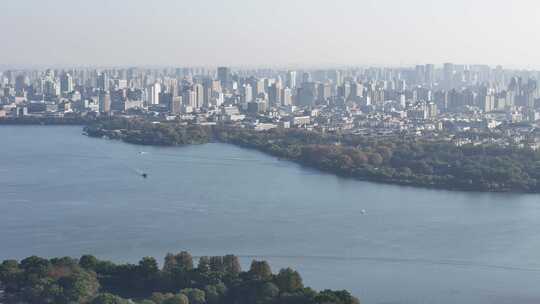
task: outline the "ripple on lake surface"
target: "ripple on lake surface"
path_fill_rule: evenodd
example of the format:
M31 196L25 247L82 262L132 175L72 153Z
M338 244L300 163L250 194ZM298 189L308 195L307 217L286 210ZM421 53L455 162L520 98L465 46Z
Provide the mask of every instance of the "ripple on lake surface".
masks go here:
M274 269L290 265L300 270L307 284L317 288L349 289L365 303L540 303L540 220L540 195L490 194L453 192L374 184L339 178L245 149L223 144L214 144L169 148L141 147L108 140L94 139L81 136L79 127L42 127L0 126L1 149L0 172L0 259L25 257L34 254L48 256L95 254L102 258L134 262L141 257L150 255L161 258L169 251L190 250L195 256L234 253L241 256L245 268L254 257L269 259ZM149 179L141 179L139 171L148 172Z

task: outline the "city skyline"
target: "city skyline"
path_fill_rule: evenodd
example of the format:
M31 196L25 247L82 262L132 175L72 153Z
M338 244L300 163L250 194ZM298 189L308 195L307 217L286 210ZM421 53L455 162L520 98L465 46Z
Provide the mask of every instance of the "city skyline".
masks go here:
M540 74L540 0L85 0L5 0L0 10L0 145L0 304L82 303L87 304L348 304L373 303L540 303L540 239Z
M271 69L237 70L222 66L216 69L192 68L143 69L139 68L89 69L6 70L0 73L2 116L7 117L61 115L111 113L120 114L139 110L172 115L171 120L181 114L187 114L187 120L192 119L191 113L219 122L224 118L213 115L223 110L228 115L233 114L233 120L244 120L245 116L235 116L241 111L255 116L269 114L269 119L274 120L277 113L299 114L306 109L326 109L331 111L344 106L345 111L361 115L376 112L429 121L444 113L482 114L490 121L494 113L503 114L502 121L538 121L538 87L539 71L512 71L499 66L494 69L481 65L468 66L450 63L445 63L442 67L431 64L418 65L413 68L368 68L297 70L275 70Z
M461 0L450 3L416 0L405 3L390 0L378 1L360 1L338 0L333 7L319 1L275 1L270 4L259 1L240 1L221 3L174 1L164 0L151 2L127 1L79 3L63 0L43 1L25 0L7 4L0 14L0 23L4 29L5 43L0 51L0 65L104 66L163 66L170 65L193 66L315 66L372 65L409 66L426 62L440 63L455 62L497 65L514 68L537 68L540 64L539 43L533 39L540 24L534 14L540 7L540 3L527 0L515 1L512 6L502 1L476 1L472 3Z

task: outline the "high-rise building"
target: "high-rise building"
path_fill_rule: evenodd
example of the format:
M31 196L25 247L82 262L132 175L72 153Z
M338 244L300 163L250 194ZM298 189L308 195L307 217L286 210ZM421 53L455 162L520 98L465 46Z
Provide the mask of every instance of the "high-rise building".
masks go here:
M64 73L61 75L60 82L61 93L69 93L73 91L73 80L72 76L68 73Z
M483 111L487 113L490 112L492 112L495 108L495 96L491 94L483 96L482 95L483 107Z
M291 89L295 89L296 87L296 82L297 72L295 71L288 71L287 76L287 87Z
M455 70L454 64L452 63L445 63L443 67L443 82L446 89L452 89L453 87L453 82Z
M15 79L15 73L13 71L9 70L8 70L3 73L4 75L7 80L7 84L13 84Z
M107 74L108 73L103 72L99 74L97 78L97 87L102 90L104 91L108 91L109 89L109 78Z
M182 100L182 96L174 96L170 105L170 112L173 114L179 114L181 110Z
M192 108L193 109L197 108L197 96L196 92L190 89L183 91L182 99L184 106L187 106Z
M282 90L280 85L276 83L273 83L269 88L268 97L269 95L269 101L271 106L277 106L281 105L281 90Z
M332 92L332 88L330 84L328 83L323 83L325 84L320 84L318 87L318 99L320 102L324 102L331 98Z
M148 104L151 105L155 105L159 104L159 99L161 91L161 85L159 82L155 82L154 84L150 86L149 91L149 95Z
M213 81L211 78L207 78L203 80L203 106L207 108L209 108L211 105L211 101L213 89Z
M99 108L101 113L109 113L111 110L111 98L110 94L106 91L100 91L99 96L98 94Z
M312 82L312 77L310 73L308 72L304 72L302 75L302 84Z
M17 96L22 96L28 85L29 81L27 76L25 75L18 75L15 79L15 92Z
M143 101L143 91L139 89L127 89L126 92L127 99L135 101Z
M220 107L224 102L224 94L220 92L214 91L213 90L210 100L210 105L213 106Z
M114 85L115 89L124 89L128 88L128 83L127 79L114 79Z
M253 95L255 98L259 98L261 95L265 93L265 87L264 80L262 80L254 79L254 81L252 83Z
M173 94L168 92L161 92L159 95L159 104L164 106L165 107L170 108L172 107L173 99Z
M355 101L359 101L363 96L363 94L364 88L362 84L355 81L351 83L350 88L350 97L349 95L350 100Z
M416 84L421 85L423 85L425 82L426 75L425 66L423 65L417 65L415 68L415 78Z
M195 92L196 96L196 101L194 107L195 108L202 108L204 104L204 86L201 84L195 84L193 87L193 91Z
M170 93L174 96L178 96L178 80L174 78L170 79L168 79L167 84L167 86L166 91Z
M328 78L337 86L343 85L342 84L342 76L341 71L337 70L330 70L328 74Z
M231 71L229 67L218 67L217 72L217 77L221 84L221 88L229 90L232 89L232 76Z
M425 69L425 82L428 87L432 88L435 81L435 66L432 64L426 64Z
M127 110L126 104L127 98L127 92L124 90L111 90L110 92L111 110L123 112Z
M437 106L434 102L430 102L426 104L426 108L427 118L436 118L438 114L438 111Z
M343 85L338 87L338 96L344 98L342 99L348 100L350 97L351 91L351 87L349 83L344 83Z
M244 103L248 103L253 101L253 90L250 84L248 83L241 88L241 94L242 102Z
M281 102L282 100L282 105L287 106L289 106L293 104L292 97L292 91L290 88L286 88L282 90L282 95Z
M44 94L46 99L49 100L56 97L60 95L60 87L55 79L52 79L48 77L46 77L46 78L42 80L43 92Z
M301 88L298 89L298 94L299 100L298 105L305 106L310 106L314 105L315 101L317 100L318 92L318 84L313 82L309 82L307 83L303 83Z
M247 104L247 112L251 114L263 113L266 112L267 108L267 104L265 100L261 99L256 99L256 100Z

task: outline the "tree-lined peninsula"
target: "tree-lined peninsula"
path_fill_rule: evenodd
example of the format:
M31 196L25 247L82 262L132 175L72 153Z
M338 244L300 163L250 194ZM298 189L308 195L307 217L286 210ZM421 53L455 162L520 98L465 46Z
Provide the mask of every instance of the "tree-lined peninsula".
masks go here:
M360 135L327 133L297 129L278 128L265 131L256 131L251 129L222 125L209 126L187 125L171 122L154 123L144 119L114 119L96 121L85 127L85 133L90 136L112 138L135 144L170 146L176 145L197 144L217 141L254 149L310 167L342 176L356 178L362 180L430 188L457 190L495 192L540 192L540 152L525 148L505 147L485 145L467 145L457 146L447 141L432 141L403 137L386 137L382 138L364 137Z

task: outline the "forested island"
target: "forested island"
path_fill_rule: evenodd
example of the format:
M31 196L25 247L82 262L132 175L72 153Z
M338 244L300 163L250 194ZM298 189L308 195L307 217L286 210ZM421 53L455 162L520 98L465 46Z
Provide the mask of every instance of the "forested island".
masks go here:
M265 131L260 131L223 125L208 127L193 125L183 125L173 122L152 123L143 119L115 119L95 122L84 128L88 136L113 138L136 144L172 146L173 145L200 144L212 141L217 141L254 149L330 173L362 180L430 188L457 190L495 192L540 192L540 152L524 148L503 147L487 145L469 145L457 146L447 141L431 141L405 137L368 138L360 135L324 133L299 129L286 129L278 128Z
M40 304L45 303L68 304L74 303L93 304L125 304L129 303L146 304L263 304L358 304L359 300L346 291L323 290L319 292L304 286L300 274L290 268L282 269L276 274L272 273L270 266L266 261L252 261L249 271L242 271L238 258L233 255L206 257L200 257L195 267L193 258L187 251L176 254L168 254L161 269L155 258L145 257L136 264L116 264L109 261L102 261L91 255L86 255L78 259L68 257L47 259L35 256L29 257L21 261L7 260L0 264L0 303L11 304Z

